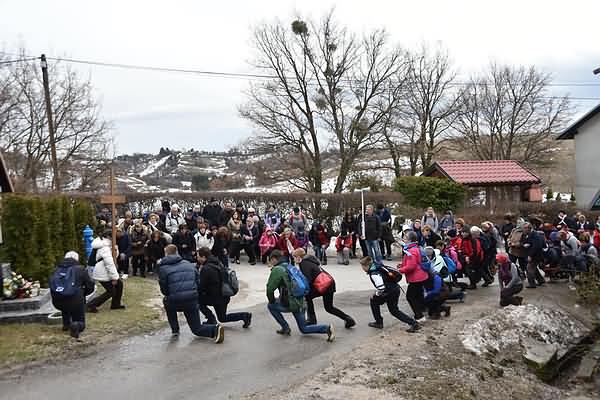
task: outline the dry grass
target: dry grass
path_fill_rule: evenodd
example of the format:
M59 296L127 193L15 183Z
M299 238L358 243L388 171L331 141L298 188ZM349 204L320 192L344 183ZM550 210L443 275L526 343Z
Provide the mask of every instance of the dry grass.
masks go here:
M11 367L33 362L72 357L93 352L98 345L111 342L129 336L151 332L165 324L161 319L161 310L153 305L153 300L160 296L157 282L153 280L140 278L131 278L125 282L124 302L127 306L127 310L109 311L110 302L105 303L97 314L86 314L86 330L82 333L81 341L76 341L70 338L68 334L61 330L62 325L31 324L16 324L0 325L0 368Z

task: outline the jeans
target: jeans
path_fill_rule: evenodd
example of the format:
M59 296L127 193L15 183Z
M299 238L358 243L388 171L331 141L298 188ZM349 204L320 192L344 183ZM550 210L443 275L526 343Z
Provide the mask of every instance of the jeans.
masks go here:
M327 292L322 296L323 300L324 307L326 312L335 316L345 321L351 320L351 317L346 314L342 311L333 305L334 292L332 290ZM316 314L314 308L314 304L313 299L316 297L311 297L310 295L305 297L307 304L307 316L308 322L312 325L316 324L317 322Z
M398 304L400 293L400 289L399 287L381 296L373 296L370 300L370 305L372 313L376 323L382 323L383 321L381 314L380 306L386 303L390 313L395 317L401 321L406 323L410 325L415 325L416 321L398 309Z
M307 325L304 310L300 311L292 312L300 332L304 334L326 334L329 327L326 325ZM290 328L282 313L289 313L291 311L278 302L268 303L268 309L274 318L279 324L283 330L290 330Z
M406 294L406 298L414 314L414 319L420 319L423 317L424 303L424 282L415 282L407 284L408 286Z
M339 264L343 264L347 265L349 263L350 259L350 249L348 248L343 248L342 250L337 252L337 263Z
M227 313L228 300L226 303L214 304L213 307L217 316L219 322L223 323L227 322L244 321L249 317L249 313L245 312L231 313ZM211 310L209 309L207 304L200 304L199 308L202 313L207 319L209 324L216 324L217 320Z
M183 312L189 327L194 335L202 337L215 337L216 333L216 325L212 324L202 324L201 321L197 301L193 301L182 303L172 303L165 299L163 301L169 324L173 333L179 333L179 325L177 315L178 312Z
M88 304L88 308L96 308L100 306L109 299L112 298L111 303L111 308L118 308L121 304L121 300L123 292L123 283L120 279L117 281L117 285L113 285L111 281L104 282L100 282L100 283L106 291L102 294L93 298Z
M79 332L82 332L85 328L85 300L84 300L77 304L65 304L65 305L53 302L54 306L60 311L61 311L63 328L68 329L71 325L71 323L77 323L78 325Z
M378 264L382 262L382 256L380 247L379 242L378 240L366 240L366 244L369 254L370 257Z
M315 257L322 263L326 265L327 261L326 249L325 249L320 246L314 246Z

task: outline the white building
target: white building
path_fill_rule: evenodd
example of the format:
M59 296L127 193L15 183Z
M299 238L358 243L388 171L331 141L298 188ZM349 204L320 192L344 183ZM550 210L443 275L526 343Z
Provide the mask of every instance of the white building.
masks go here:
M575 196L578 207L588 210L592 209L600 211L600 104L599 104L571 125L562 133L558 136L557 140L575 140L576 182L576 187Z

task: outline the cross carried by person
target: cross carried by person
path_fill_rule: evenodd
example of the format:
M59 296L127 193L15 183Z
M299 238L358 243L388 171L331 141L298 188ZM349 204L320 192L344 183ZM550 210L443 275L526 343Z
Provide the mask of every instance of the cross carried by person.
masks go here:
M112 240L112 251L113 259L116 260L117 258L116 241L117 224L116 217L117 212L116 207L117 204L122 204L126 203L126 197L122 195L116 195L115 192L114 168L115 167L111 166L110 171L109 184L110 194L101 196L99 201L103 204L111 204L111 218Z

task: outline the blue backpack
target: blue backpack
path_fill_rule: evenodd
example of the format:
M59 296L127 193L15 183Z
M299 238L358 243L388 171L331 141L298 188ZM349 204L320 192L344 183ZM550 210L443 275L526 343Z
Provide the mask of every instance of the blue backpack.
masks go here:
M297 298L306 296L310 291L310 286L306 277L302 273L299 269L289 263L286 268L290 281L290 288L288 288L291 296Z
M75 272L73 266L59 266L52 275L49 282L49 286L52 294L62 298L71 298L79 294L80 287L76 286L75 277Z
M448 255L444 254L441 255L447 267L450 274L454 274L456 271L456 264Z
M420 257L421 255L421 261L420 266L422 270L428 273L432 273L432 266L431 262L427 256L425 249L421 247L419 247Z

